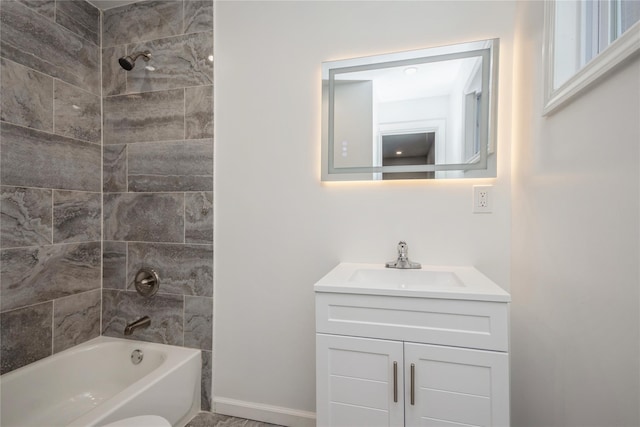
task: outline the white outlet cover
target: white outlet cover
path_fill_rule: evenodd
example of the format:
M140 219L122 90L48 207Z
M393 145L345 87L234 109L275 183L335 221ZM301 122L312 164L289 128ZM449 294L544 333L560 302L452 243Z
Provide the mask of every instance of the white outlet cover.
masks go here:
M475 213L491 213L493 205L493 185L473 185L472 212Z

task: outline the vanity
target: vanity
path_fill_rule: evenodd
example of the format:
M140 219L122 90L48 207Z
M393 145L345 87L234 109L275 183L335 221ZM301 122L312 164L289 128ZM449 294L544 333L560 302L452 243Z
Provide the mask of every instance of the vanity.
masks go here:
M510 295L474 268L425 266L421 269L405 270L391 269L375 264L341 263L315 284L316 312L316 406L318 426L509 426L509 348L508 335Z

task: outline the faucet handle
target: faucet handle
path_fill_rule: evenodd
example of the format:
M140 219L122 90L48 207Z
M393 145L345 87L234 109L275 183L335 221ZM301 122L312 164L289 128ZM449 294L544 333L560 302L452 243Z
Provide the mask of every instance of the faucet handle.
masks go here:
M398 244L397 248L399 257L403 257L406 258L407 256L408 250L408 246L406 242L404 241L400 241Z
M404 241L400 241L397 246L398 253L398 257L396 260L388 262L384 265L388 268L407 269L420 269L422 264L414 262L409 260L408 255L408 244Z
M141 295L145 297L151 297L158 291L159 287L159 277L156 271L150 268L141 268L137 273L134 280L136 291Z

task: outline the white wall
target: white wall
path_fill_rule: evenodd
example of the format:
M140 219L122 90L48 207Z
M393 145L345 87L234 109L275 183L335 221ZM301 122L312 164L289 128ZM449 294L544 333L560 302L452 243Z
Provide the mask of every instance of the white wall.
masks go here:
M542 48L543 2L520 2L519 6L514 69L514 103L517 107L513 125L512 258L512 425L520 427L533 426L640 426L639 349L640 169L640 59L636 57L561 110L546 119L542 117Z
M315 411L314 308L313 283L341 261L382 263L395 257L397 240L407 239L411 257L426 264L473 264L507 290L510 278L510 173L512 35L516 4L509 2L268 2L220 2L216 2L216 62L215 266L214 397L218 409L260 404L311 412ZM320 178L321 62L496 37L501 38L499 121L498 179L423 182L321 183ZM472 184L494 183L494 214L471 215Z

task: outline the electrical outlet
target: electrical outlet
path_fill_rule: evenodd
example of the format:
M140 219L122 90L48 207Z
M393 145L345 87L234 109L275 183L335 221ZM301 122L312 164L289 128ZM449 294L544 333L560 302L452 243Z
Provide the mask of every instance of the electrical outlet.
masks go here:
M473 213L492 213L493 197L492 192L493 186L491 185L474 185L473 188Z

